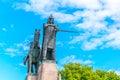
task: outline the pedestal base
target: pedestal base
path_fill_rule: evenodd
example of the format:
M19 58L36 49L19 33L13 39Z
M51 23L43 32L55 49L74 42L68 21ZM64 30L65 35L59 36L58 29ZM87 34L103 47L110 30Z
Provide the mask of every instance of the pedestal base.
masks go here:
M57 67L56 62L52 61L54 62L50 61L45 61L39 66L38 71L38 80L58 80L57 69Z
M28 75L26 78L26 80L37 80L37 75Z

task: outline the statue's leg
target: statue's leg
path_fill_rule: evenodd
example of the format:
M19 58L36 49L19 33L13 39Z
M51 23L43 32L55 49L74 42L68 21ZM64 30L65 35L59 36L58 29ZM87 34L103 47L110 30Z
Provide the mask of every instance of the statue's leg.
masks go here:
M30 71L30 67L29 63L30 63L28 59L28 65L27 63L28 67L28 72L27 70L28 74Z
M44 43L43 44L43 60L46 60L47 51L48 43L48 39L45 39Z
M43 60L46 60L47 49L44 49L43 52Z
M33 74L33 65L35 64L31 63L31 71Z
M29 68L28 69L30 75L31 73L31 62L30 60L28 64Z
M29 74L32 74L32 56L30 54L29 59Z
M35 62L34 66L35 64L35 72L37 75L38 67L38 62Z

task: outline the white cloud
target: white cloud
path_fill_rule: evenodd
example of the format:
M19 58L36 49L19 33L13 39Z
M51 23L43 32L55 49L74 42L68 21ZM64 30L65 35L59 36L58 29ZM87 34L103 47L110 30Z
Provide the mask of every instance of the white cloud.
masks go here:
M30 42L31 38L33 40L34 35L30 35L26 37L26 38L23 42L19 43L15 43L14 46L15 46L19 49L22 49L24 51L28 51L30 46L30 44L31 40Z
M84 1L85 0L62 0L60 1L62 6L67 7L78 8L82 8L93 9L97 10L95 9L100 9L101 7L101 3L100 5L99 0L91 0L93 1L88 0Z
M88 65L94 64L94 62L90 60L84 60L76 58L76 56L74 55L69 55L71 56L67 56L62 59L59 61L58 70L61 70L63 67L63 65L71 62L78 63L85 65L87 64Z
M79 42L83 42L81 41L88 39L86 38L90 37L90 33L86 33L84 34L80 34L80 36L77 36L72 39L69 43L70 44L74 44Z
M111 69L109 70L108 71L108 72L112 71L116 73L118 75L120 75L120 70L115 70Z
M14 26L13 24L10 24L9 27L2 27L2 31L6 32L7 31L8 31L10 27L11 29L15 27Z
M56 45L60 46L58 47L63 47L64 44L62 43L64 42L58 41L57 40Z
M82 47L83 50L86 50L97 49L95 48L99 46L102 45L102 41L99 39L96 38L94 39L94 38L90 40L92 41L89 41L83 42Z
M41 14L45 13L45 11L49 12L51 10L56 10L58 5L56 2L56 5L54 0L29 0L29 4L27 3L18 4L20 3L15 4L17 5L17 8L22 8L26 10L27 11L33 11L37 13Z
M22 63L20 63L19 66L23 67L27 67Z
M116 74L119 75L120 75L120 69L119 71L115 71Z
M13 48L8 48L4 51L12 53L17 52L18 52L18 50Z
M9 47L4 49L5 54L6 54L12 57L17 56L24 56L25 54L23 53L26 53L27 54L29 49L29 45L30 41L27 39L26 38L23 42L19 43L15 43ZM27 37L30 38L31 38L31 36Z
M120 30L115 30L117 31L113 32L108 35L106 35L106 37L104 39L106 42L107 40L106 45L105 47L112 47L120 49L120 35L119 37L120 33Z
M21 55L22 51L21 53L18 49L12 48L6 48L5 50L5 54L10 55L12 57L16 56L17 55Z
M5 54L11 56L9 57L14 57L17 56L13 53L8 53L6 52Z
M5 27L1 29L3 30L1 31L5 31L6 33L7 29Z
M25 51L29 50L29 48L28 43L24 42L26 43L18 43L16 44L17 48L21 48Z
M30 46L30 42L34 40L33 39L34 35L29 35L25 38L26 39L19 43L14 43L14 44L9 46L6 44L8 46L6 49L4 46L4 53L12 57L17 56L24 56L28 53ZM3 45L1 42L0 45Z
M74 62L82 64L92 64L94 62L90 60L85 60L77 59L75 55L70 55L72 56L68 56L60 60L61 65L62 64L66 64L70 62Z
M55 20L62 23L66 23L75 24L75 28L78 30L82 30L84 33L81 35L75 37L70 41L70 45L71 44L79 43L82 49L87 50L97 49L98 47L103 48L110 48L108 47L120 49L120 36L118 36L120 33L120 10L119 6L120 4L120 0L104 0L106 1L98 0L85 0L87 1L81 0L45 0L47 1L41 0L29 0L29 3L18 3L14 6L18 9L23 9L26 11L31 11L35 13L36 14L43 16L43 18L44 18L48 17L51 13L55 16Z

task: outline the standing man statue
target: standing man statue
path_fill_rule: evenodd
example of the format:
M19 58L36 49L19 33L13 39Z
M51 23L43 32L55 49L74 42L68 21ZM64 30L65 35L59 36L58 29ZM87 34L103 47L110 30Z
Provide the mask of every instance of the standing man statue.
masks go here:
M34 38L34 42L31 42L30 44L30 48L29 52L25 58L24 60L24 64L25 66L27 61L28 63L28 74L35 74L33 73L37 74L38 66L39 64L40 52L39 40L40 34L40 30L35 29L37 30L35 30Z
M55 48L56 38L56 34L58 30L58 25L57 27L54 23L54 19L52 15L50 15L48 19L48 22L47 23L43 25L43 37L42 50L42 60L55 60Z

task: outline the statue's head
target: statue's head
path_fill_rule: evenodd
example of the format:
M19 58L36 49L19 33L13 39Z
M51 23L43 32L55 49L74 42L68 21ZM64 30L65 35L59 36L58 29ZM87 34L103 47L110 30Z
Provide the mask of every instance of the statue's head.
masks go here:
M31 50L34 46L34 43L32 42L30 42L30 48Z
M40 32L40 30L39 29L35 29L35 32Z
M39 41L40 34L40 30L39 29L35 29L34 37L34 41Z
M54 24L54 19L52 14L51 14L48 19L48 22L46 23L50 24Z

